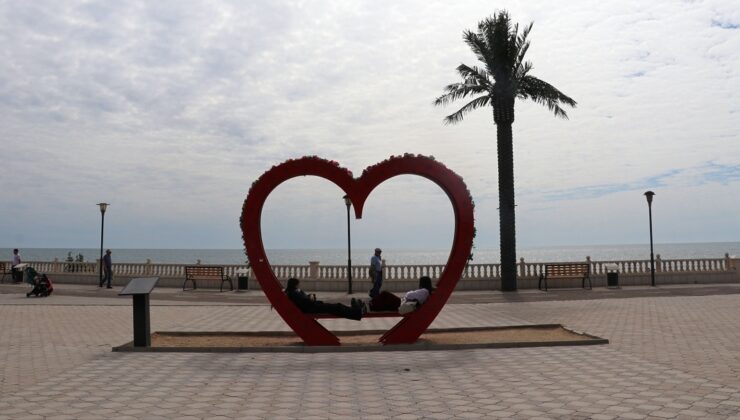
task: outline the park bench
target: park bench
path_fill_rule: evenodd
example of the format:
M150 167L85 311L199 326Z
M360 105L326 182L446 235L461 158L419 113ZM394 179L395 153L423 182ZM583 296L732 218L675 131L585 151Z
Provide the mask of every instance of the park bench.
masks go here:
M224 267L220 266L192 265L194 266L185 266L185 280L183 284L183 290L186 290L187 281L191 281L193 285L193 290L197 289L197 285L196 281L220 281L220 291L223 291L223 284L228 281L230 286L230 290L233 290L233 284L230 276L224 274Z
M590 290L592 288L590 276L590 264L586 263L560 263L556 264L546 264L544 273L540 274L538 286L538 289L542 290L542 286L544 282L544 290L547 291L549 279L568 279L577 278L582 280L582 288L585 288L585 282L588 281Z
M12 273L10 264L5 262L0 262L0 271L2 275L2 277L0 277L0 283L3 283L6 276Z

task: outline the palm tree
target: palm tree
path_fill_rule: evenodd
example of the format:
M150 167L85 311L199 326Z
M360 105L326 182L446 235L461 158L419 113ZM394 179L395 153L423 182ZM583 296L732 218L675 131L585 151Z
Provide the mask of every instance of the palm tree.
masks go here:
M516 98L528 99L545 106L557 116L567 119L567 115L560 105L576 106L576 102L551 85L529 74L533 64L523 61L530 44L527 38L532 27L532 22L519 33L518 23L512 26L508 11L502 11L478 23L478 32L464 31L463 38L484 66L478 67L462 64L456 68L463 81L445 86L445 93L434 101L434 105L445 105L470 96L475 97L456 112L444 118L446 124L459 123L468 112L489 105L493 108L493 120L497 127L497 140L499 199L500 245L502 290L511 291L517 288L516 275L515 210L514 190L512 125L514 121L514 104Z

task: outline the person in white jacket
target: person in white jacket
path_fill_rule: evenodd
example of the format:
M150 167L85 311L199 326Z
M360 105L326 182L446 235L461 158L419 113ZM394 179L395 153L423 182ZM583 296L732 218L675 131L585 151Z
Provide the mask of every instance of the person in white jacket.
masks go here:
M369 309L376 312L389 311L398 312L402 315L416 310L419 306L427 301L433 290L431 277L424 276L419 279L419 288L407 292L401 297L396 296L395 294L387 291L383 291L377 296L372 299L369 304Z
M401 303L399 307L399 314L405 314L413 311L426 302L433 291L431 278L427 276L424 276L419 279L419 289L408 291L401 300Z
M23 277L23 273L21 268L17 267L16 266L22 263L21 256L18 249L13 249L12 263L11 268L11 275L13 282L18 283L22 282Z

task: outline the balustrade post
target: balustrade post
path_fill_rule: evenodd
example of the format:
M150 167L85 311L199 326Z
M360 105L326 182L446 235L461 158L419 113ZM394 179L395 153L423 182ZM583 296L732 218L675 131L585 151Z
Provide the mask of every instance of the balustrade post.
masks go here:
M56 272L61 272L60 266L58 258L54 258L53 264L52 267L52 272L58 273Z
M724 269L726 270L730 270L735 267L733 265L733 260L730 258L729 253L725 253L725 260Z
M525 262L523 257L521 257L520 260L520 265L519 269L520 273L519 274L520 278L524 278L526 273L526 267Z
M320 262L318 261L309 261L309 278L313 280L318 280L319 276L319 266Z
M660 254L657 254L655 260L655 268L656 272L661 272L662 270L662 263Z
M151 259L147 258L144 268L144 275L150 275L152 272L152 268Z
M734 256L729 258L729 267L739 272L740 272L740 258L736 257L738 256Z

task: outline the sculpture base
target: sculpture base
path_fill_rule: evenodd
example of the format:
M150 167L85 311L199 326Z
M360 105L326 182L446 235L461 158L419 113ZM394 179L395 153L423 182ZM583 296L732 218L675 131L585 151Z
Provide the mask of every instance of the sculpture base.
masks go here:
M187 352L360 352L372 351L455 350L478 348L497 348L608 344L608 340L583 333L575 332L557 324L535 325L450 329L430 329L413 344L391 345L383 345L377 341L380 331L355 331L335 332L342 342L342 346L306 346L294 332L162 332L154 333L151 338L151 347L146 348L134 347L131 342L112 349L116 351Z

